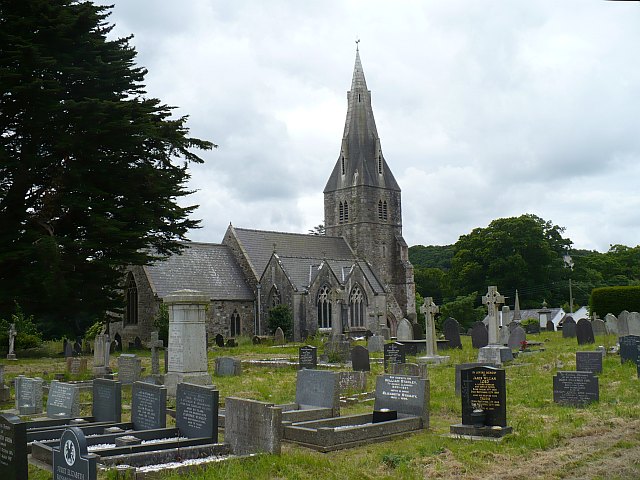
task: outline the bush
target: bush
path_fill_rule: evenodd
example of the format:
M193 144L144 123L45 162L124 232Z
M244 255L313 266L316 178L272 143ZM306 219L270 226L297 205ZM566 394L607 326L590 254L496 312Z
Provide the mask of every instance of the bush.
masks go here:
M608 312L617 316L624 310L631 311L640 311L640 286L618 286L616 287L605 287L593 289L589 301L589 312L596 312L603 318Z
M101 321L97 321L90 327L89 327L85 333L84 338L89 342L90 342L94 341L96 337L102 330L105 324Z
M268 310L268 327L271 333L274 333L279 326L283 331L286 338L291 338L293 330L293 321L291 309L288 305L280 304Z
M9 331L11 324L15 324L15 328L17 332L15 340L15 350L37 347L42 344L42 335L38 330L35 324L32 316L26 316L22 310L19 304L15 304L15 313L11 315L11 320L0 319L0 345L4 345L8 347L9 339Z
M164 345L168 345L169 316L168 306L164 303L160 303L159 307L159 311L153 322L154 327L158 332L158 338L164 342Z

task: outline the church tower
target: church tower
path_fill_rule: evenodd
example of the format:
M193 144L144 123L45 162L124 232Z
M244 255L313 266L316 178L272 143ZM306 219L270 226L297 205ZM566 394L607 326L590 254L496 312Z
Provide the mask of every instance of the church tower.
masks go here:
M408 259L408 247L402 236L401 191L385 159L377 131L371 104L371 93L367 88L359 54L357 49L351 88L347 95L348 107L339 157L324 190L324 221L327 235L344 237L359 257L369 262L374 268L378 277L394 298L387 301L388 310L398 322L403 316L415 321L415 289L412 266Z

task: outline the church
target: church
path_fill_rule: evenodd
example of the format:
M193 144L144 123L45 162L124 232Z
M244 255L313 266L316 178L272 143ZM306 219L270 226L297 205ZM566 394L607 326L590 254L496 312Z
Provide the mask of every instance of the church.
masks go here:
M110 332L120 338L122 343L148 343L163 297L181 288L196 290L211 298L207 314L207 332L211 335L221 334L225 337L268 334L268 314L272 307L282 304L290 306L293 319L293 340L300 341L310 335L337 330L357 334L384 324L395 334L397 323L404 317L414 322L416 318L413 268L408 259L408 247L402 236L401 190L385 158L375 123L371 100L359 54L357 49L343 135L337 160L324 187L324 235L267 231L229 226L221 243L186 242L183 252L149 266L131 266L127 268L124 289L126 308L121 320L110 323Z

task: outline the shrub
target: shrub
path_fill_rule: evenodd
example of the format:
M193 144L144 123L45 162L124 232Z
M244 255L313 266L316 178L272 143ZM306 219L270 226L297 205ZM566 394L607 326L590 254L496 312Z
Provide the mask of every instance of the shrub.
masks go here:
M159 339L163 341L164 345L168 345L169 314L169 311L167 305L163 303L160 303L158 313L154 320L153 324L155 329L157 329Z
M33 316L26 316L22 310L19 304L15 303L15 313L11 315L11 320L0 319L0 345L4 345L8 346L9 340L8 332L12 323L15 324L16 333L15 346L16 350L36 347L41 345L42 341L42 335L38 330L34 322Z
M293 330L293 321L291 309L288 305L280 304L268 310L268 327L271 333L274 333L279 326L283 330L285 337L290 338Z
M101 321L96 321L93 325L89 327L85 333L85 334L84 338L88 341L90 342L94 341L96 337L101 331L105 324Z
M640 311L640 286L618 286L614 287L605 287L593 289L589 300L589 312L596 312L602 317L608 313L611 313L617 316L624 310L631 311Z

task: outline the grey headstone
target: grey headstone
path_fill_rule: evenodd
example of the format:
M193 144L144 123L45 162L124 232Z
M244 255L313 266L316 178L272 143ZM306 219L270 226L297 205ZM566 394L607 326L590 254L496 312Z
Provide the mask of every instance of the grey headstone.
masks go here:
M450 317L444 321L443 325L444 337L448 340L449 344L449 348L462 348L462 345L460 337L460 325L454 318Z
M53 470L55 473L54 478L57 480L69 480L74 479L93 480L97 479L97 455L89 453L85 436L81 429L77 427L68 427L64 431L60 439L59 447L53 447Z
M576 335L579 346L580 345L595 343L594 333L592 327L591 323L587 318L583 318L577 321L576 328Z
M428 365L425 363L418 364L412 363L403 363L401 364L390 364L390 373L395 375L416 376L426 379L428 379Z
M601 351L588 351L582 352L578 351L576 354L576 371L585 371L593 373L602 373L603 357Z
M629 311L623 310L618 316L617 323L618 331L618 335L623 336L630 334L628 322L629 316Z
M115 380L103 379L94 379L93 384L93 397L92 414L96 422L121 422L122 401L121 388L121 383Z
M233 376L240 375L242 371L241 361L232 357L217 357L215 360L215 374L219 376Z
M15 406L20 415L29 415L42 413L43 407L43 380L40 378L31 378L20 375L14 378L15 386Z
M396 337L398 341L409 340L413 340L413 328L410 321L403 317L398 324L396 332Z
M354 371L370 371L370 364L369 351L365 348L361 346L355 346L351 351L351 357L352 367Z
M374 410L387 409L396 411L400 414L413 415L423 418L423 428L428 428L429 424L429 403L430 397L429 380L420 377L399 375L386 374L377 376L376 384Z
M628 329L630 335L640 335L640 312L631 312L628 317Z
M299 348L299 370L304 368L309 369L315 369L317 366L317 347L306 345Z
M520 350L524 342L526 342L526 332L521 326L517 326L510 333L507 345L510 349Z
M564 319L562 324L562 328L563 338L576 338L576 322L571 316L567 315Z
M203 386L184 383L177 384L176 401L176 426L179 430L181 435L191 438L210 438L213 444L218 442L218 414L219 392L212 386Z
M612 334L619 335L619 331L617 321L617 319L613 314L609 313L605 316L604 322L605 320L605 325L607 329L607 334Z
M282 328L278 327L275 332L274 335L274 344L279 345L283 345L285 342L285 336L283 331Z
M304 369L298 371L296 385L296 401L300 409L315 407L330 408L334 409L336 416L339 412L338 376L336 372L317 370Z
M368 338L367 347L368 351L372 353L379 353L383 352L384 348L385 340L383 336L379 335L373 335Z
M338 372L338 385L339 393L363 392L366 390L367 380L367 373L362 371L342 371Z
M632 335L626 335L619 338L619 345L620 347L619 352L621 360L621 364L627 361L631 361L637 364L640 364L640 336Z
M73 418L78 417L80 413L79 394L79 390L77 386L53 380L50 385L47 402L47 416L51 418Z
M472 325L471 334L472 344L473 348L480 348L484 347L488 345L488 331L486 327L483 322L476 322Z
M559 371L553 378L553 399L555 403L572 406L583 406L590 403L599 401L599 388L598 379L592 372L576 371Z
M594 319L592 322L592 327L594 335L595 336L599 336L606 335L607 333L606 326L605 322L601 319Z
M124 385L129 385L139 380L141 375L141 359L134 354L121 354L118 358L118 380Z
M131 420L134 430L144 430L151 429L166 428L166 407L167 389L163 387L147 383L139 382L135 382L132 386L131 413Z
M225 414L225 434L224 441L231 446L234 455L246 455L256 453L264 453L279 454L281 449L282 409L271 404L257 401L232 397L228 397L224 400L226 405ZM306 372L309 370L302 370L299 372Z
M28 480L28 461L26 423L17 416L10 414L0 414L0 478L5 479Z
M324 353L328 356L330 361L346 362L350 355L350 343L343 334L329 336L331 337L324 343Z
M71 343L66 339L64 339L63 344L64 355L66 358L74 356L73 355L73 347Z
M525 329L526 333L531 334L539 334L540 332L540 326L539 322L534 322L536 323L530 323L526 324Z

